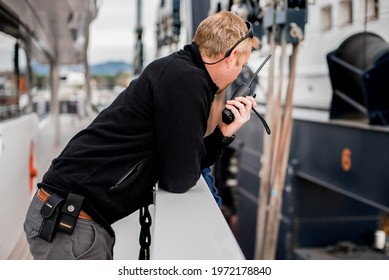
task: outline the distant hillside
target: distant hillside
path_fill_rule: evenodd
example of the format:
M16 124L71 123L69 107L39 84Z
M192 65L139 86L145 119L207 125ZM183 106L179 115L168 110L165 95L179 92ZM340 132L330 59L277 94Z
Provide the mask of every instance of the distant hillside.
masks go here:
M132 73L133 69L132 65L125 62L119 61L110 61L108 62L98 64L90 65L90 69L91 75L109 75L114 76L121 72ZM50 69L48 65L41 65L32 63L32 67L34 72L39 75L49 75ZM78 72L83 72L83 65L70 65L68 66L64 66L60 67L59 72L73 71Z
M121 72L132 73L133 71L133 66L129 64L124 62L118 61L115 62L113 61L109 62L99 64L91 65L90 67L91 75L109 75L114 76Z

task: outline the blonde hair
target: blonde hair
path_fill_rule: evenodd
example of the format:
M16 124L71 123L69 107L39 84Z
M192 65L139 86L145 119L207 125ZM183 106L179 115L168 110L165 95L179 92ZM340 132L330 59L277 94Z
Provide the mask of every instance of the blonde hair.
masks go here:
M201 22L197 29L192 42L199 47L200 52L208 57L212 58L221 54L224 54L245 35L248 30L244 20L238 16L228 11L221 11L208 17ZM253 38L247 38L235 47L239 53L245 52L250 45L253 48L259 48L259 40L255 37Z

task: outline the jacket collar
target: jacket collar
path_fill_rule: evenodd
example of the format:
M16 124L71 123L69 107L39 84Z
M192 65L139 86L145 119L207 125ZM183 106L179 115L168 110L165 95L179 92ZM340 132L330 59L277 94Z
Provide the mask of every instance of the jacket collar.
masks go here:
M203 70L210 84L212 89L212 93L215 94L218 90L219 89L218 87L213 81L207 70L203 61L201 57L201 55L198 48L195 44L191 43L193 44L188 44L184 46L183 50L188 54L195 65L202 70Z

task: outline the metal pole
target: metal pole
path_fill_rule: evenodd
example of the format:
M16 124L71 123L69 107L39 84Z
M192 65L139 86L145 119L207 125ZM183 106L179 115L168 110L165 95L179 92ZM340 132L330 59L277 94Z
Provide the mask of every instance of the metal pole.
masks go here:
M89 23L84 30L85 34L85 44L83 47L83 63L85 79L86 100L84 101L87 101L83 104L86 116L91 116L93 112L92 99L92 91L90 82L91 80L91 76L89 67L88 52L89 45L90 29L89 30L90 26ZM91 21L91 17L89 13L85 16L87 16L87 22L90 23ZM80 111L79 113L78 111L79 116L83 116Z
M272 4L273 13L271 33L269 34L270 38L271 51L272 57L269 66L268 95L267 99L266 114L270 115L268 119L270 127L273 132L269 140L265 134L263 138L264 142L264 153L261 159L261 169L259 173L260 181L258 203L257 214L256 235L254 255L254 259L263 259L263 254L265 238L265 232L267 220L267 207L270 188L270 184L272 169L271 171L274 145L277 128L273 119L274 117L276 103L274 99L274 75L275 53L276 45L275 41L276 25L276 16L277 0L274 0Z
M55 142L54 142L56 146L59 146L60 142L60 118L59 120L60 110L58 92L59 77L58 72L58 65L57 60L53 59L50 64L51 68L50 69L50 74L51 92L52 90L51 99L51 111L53 115L54 120L55 138Z
M143 50L142 35L143 31L142 24L142 16L141 18L142 11L142 7L141 0L137 0L137 17L136 38L136 43L135 47L134 64L133 62L134 68L134 74L140 74L143 69Z

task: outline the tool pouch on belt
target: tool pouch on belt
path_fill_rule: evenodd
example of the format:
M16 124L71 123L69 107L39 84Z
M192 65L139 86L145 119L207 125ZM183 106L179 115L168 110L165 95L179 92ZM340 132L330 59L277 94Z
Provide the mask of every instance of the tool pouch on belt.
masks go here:
M59 230L68 234L72 234L78 217L79 213L81 210L82 205L84 198L84 197L73 193L69 193L64 205L63 205L61 218L58 227Z
M43 221L39 233L39 237L49 242L51 242L53 239L57 230L57 226L59 222L61 206L65 200L56 194L52 194L44 203L40 211L41 216L43 217Z

